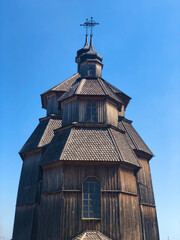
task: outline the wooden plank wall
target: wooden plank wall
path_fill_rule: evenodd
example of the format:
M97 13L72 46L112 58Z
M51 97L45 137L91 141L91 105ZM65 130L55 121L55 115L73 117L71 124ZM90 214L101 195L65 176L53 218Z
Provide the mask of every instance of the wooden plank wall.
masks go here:
M38 230L37 239L40 240L40 239L45 240L60 240L60 238L62 230L62 212L64 209L62 203L63 205L63 198L62 193L60 193L56 194L42 195L40 207L39 216Z
M142 221L143 239L146 240L159 240L159 236L157 218L155 206L155 203L153 191L151 176L149 162L146 158L140 158L138 159L142 167L137 174L137 182L138 190L139 194L140 206Z
M17 201L17 205L32 204L37 202L37 192L40 197L40 185L39 181L40 181L42 176L40 166L39 168L39 163L41 156L41 152L36 152L38 153L29 154L31 155L26 156L23 162L23 166L22 168L19 186Z
M58 96L54 94L55 95L52 95L48 96L47 101L47 116L51 114L59 114L60 112L60 110L58 108L58 102L59 96Z
M63 104L63 113L62 117L63 115L62 122L63 126L65 126L72 123L73 122L77 122L79 115L78 117L79 108L78 106L79 104L77 100L73 100L75 101L71 101Z
M142 218L143 224L144 236L144 240L159 240L159 233L157 220L156 211L155 207L145 206L141 205Z
M37 234L38 213L37 215L41 192L41 171L39 167L39 163L41 156L41 152L37 152L39 153L34 153L25 157L23 164L19 186L16 210L14 223L13 240L25 240L23 239L30 240L36 240Z
M34 216L35 209L35 205L31 205L27 206L21 206L16 208L15 218L14 225L14 230L16 231L13 231L13 240L32 240L32 232ZM35 240L34 238L33 240Z
M74 100L63 104L63 126L65 126L73 122L86 122L86 118L87 110L86 112L88 102L92 102L94 101L96 103L97 111L97 122L100 123L104 123L106 122L115 126L117 126L118 122L118 113L117 106L110 102L111 101L100 100L96 99L96 101L90 99L81 99L78 101L79 100Z
M69 240L76 236L83 231L88 230L98 230L100 231L114 240L141 240L141 233L142 235L140 218L139 201L137 193L136 178L132 170L121 169L119 165L73 165L63 164L63 165L50 168L44 168L44 176L43 195L41 199L40 216L40 226L38 240ZM101 199L101 220L82 220L81 216L82 204L82 181L88 176L95 176L100 179L101 183L102 196ZM44 230L44 226L48 226Z
M89 100L85 99L81 99L80 101L79 99L79 122L85 122L86 120L86 114L87 114L86 110L88 102L94 102L96 103L97 113L97 118L98 116L97 122L100 123L104 123L105 121L105 105L104 100L98 100L96 99L95 101L90 99Z
M138 158L139 161L142 168L140 170L137 174L137 179L139 191L140 199L140 203L144 204L155 205L153 190L151 176L149 164L148 160L142 158Z
M117 126L118 122L118 113L117 106L114 104L108 101L107 101L106 105L107 111L107 123L114 125L112 126Z

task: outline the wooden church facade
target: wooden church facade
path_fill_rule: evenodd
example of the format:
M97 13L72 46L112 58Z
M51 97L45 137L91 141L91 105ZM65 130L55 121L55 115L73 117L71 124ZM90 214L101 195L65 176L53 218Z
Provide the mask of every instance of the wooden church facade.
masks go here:
M41 119L37 127L20 151L23 163L18 193L13 235L13 240L49 240L92 239L133 240L158 240L159 236L155 205L149 165L149 160L154 156L132 126L132 121L126 119L124 113L130 100L128 96L104 80L101 76L102 66L102 57L93 49L91 36L90 46L86 38L85 46L77 52L76 60L79 72L41 95L43 108L47 109L47 116Z

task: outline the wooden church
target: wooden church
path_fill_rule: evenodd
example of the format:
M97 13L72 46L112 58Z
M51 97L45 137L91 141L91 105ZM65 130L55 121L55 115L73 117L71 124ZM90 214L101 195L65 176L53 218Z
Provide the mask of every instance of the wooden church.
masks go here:
M132 126L132 121L125 118L125 111L131 98L102 78L102 57L94 50L91 33L89 45L87 34L84 47L77 51L76 62L78 66L78 72L70 78L41 94L42 107L47 110L47 116L40 119L38 125L19 153L23 162L18 192L13 234L13 240L102 240L159 240L158 226L149 162L153 154ZM93 19L87 23L91 25Z

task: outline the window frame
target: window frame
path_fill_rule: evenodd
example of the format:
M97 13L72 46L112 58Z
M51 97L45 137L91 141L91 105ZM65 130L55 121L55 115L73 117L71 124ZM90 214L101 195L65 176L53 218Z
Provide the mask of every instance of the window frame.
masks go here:
M100 179L95 176L87 176L82 182L82 207L81 216L82 220L101 220L102 213L101 210L101 200L102 196L101 195L102 195L101 188L101 183ZM84 217L83 215L84 211L83 206L84 208L83 200L84 202L84 182L89 178L94 178L99 182L100 188L100 192L99 192L100 194L100 217L91 217L93 218L89 217ZM89 213L89 210L88 211Z
M91 100L93 101L88 101L86 105L85 114L85 122L90 123L94 123L98 122L98 112L97 105L96 101L95 101ZM88 105L91 105L89 104L93 105L91 104L95 105L96 115L95 116L95 120L88 120ZM90 119L92 119L92 111L93 113L92 109L93 109L91 106Z

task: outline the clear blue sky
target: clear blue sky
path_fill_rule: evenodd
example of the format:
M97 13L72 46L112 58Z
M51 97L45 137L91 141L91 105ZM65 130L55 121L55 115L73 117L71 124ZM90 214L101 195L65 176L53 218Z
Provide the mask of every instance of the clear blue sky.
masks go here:
M0 75L1 79L0 110L1 114L0 123L0 223L0 235L11 239L18 185L22 163L18 152L32 132L38 123L38 118L45 116L45 111L41 107L40 94L55 85L76 73L77 67L75 61L76 51L84 45L84 30L78 26L87 18L92 16L101 24L94 29L94 47L104 58L103 78L113 84L132 98L126 112L126 117L134 121L134 126L151 149L156 157L150 161L161 240L176 240L180 240L180 0L174 0L93 0L89 1L75 0L0 0Z

